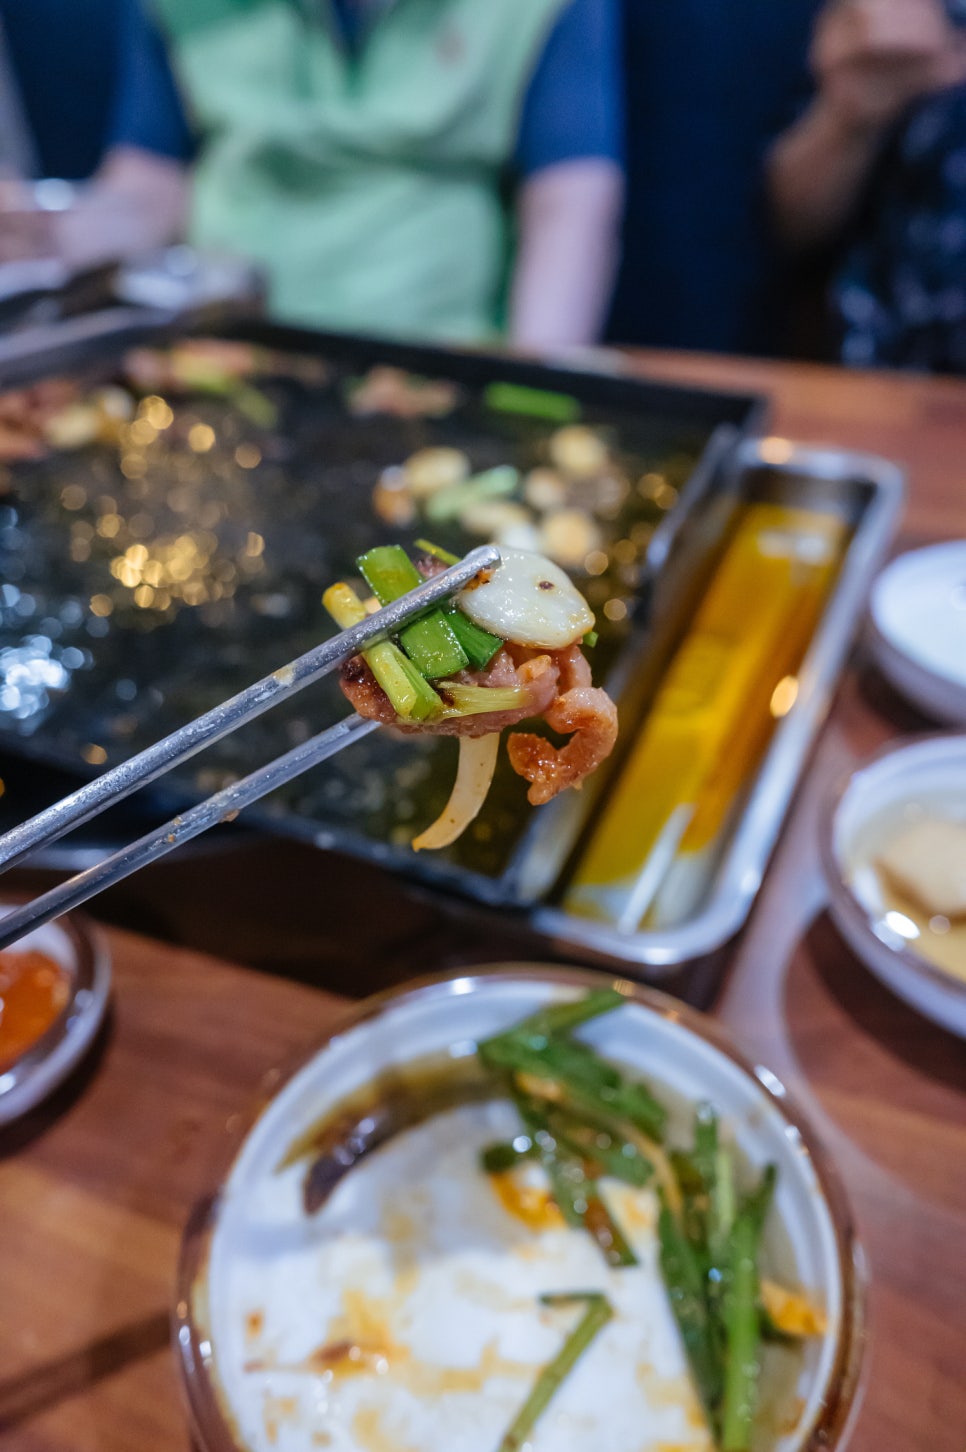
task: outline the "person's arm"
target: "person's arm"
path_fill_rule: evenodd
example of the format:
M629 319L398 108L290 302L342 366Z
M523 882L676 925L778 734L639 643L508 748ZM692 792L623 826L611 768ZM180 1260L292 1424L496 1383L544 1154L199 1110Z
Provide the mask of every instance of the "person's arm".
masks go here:
M517 193L517 249L509 299L509 336L519 346L538 349L586 345L597 341L604 323L617 264L623 192L623 113L618 10L614 0L569 0L549 35L524 100L514 162L521 179Z
M618 238L623 196L623 172L615 162L597 157L555 164L538 172L521 185L518 203L519 240L510 300L510 338L518 346L537 349L585 345L598 340L605 319L619 256Z
M914 99L966 78L966 46L947 18L942 0L829 0L818 21L810 59L819 89L803 116L775 142L767 162L767 180L774 217L781 235L790 246L803 249L828 243L842 230L860 202L863 189L891 127Z
M131 256L165 244L182 235L186 220L188 197L187 163L194 147L161 36L143 8L142 0L122 0L117 48L118 60L108 144L101 164L72 209L57 216L58 240L64 259L76 266L90 265L110 258Z
M118 145L109 151L97 172L68 211L52 214L58 254L71 266L79 269L113 259L135 256L171 242L183 234L187 214L188 184L186 168L178 161L141 148Z

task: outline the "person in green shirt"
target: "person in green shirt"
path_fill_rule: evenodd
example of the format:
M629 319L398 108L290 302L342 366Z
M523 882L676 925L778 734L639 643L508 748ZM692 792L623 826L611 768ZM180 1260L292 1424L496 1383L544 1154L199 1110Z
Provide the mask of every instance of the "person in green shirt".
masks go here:
M272 312L282 319L348 330L463 342L505 336L518 344L541 348L591 343L602 326L615 266L622 188L618 23L612 0L155 0L202 142L194 183L191 239L244 253L267 269Z

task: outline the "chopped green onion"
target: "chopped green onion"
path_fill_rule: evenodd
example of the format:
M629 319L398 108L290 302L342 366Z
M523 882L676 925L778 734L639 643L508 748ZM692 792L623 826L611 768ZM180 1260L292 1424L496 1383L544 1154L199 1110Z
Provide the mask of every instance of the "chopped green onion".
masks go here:
M615 1010L628 1002L627 997L617 989L603 988L565 1002L553 1004L536 1012L500 1034L484 1042L480 1046L511 1038L547 1039L554 1034L570 1032L592 1019Z
M616 1267L637 1265L636 1256L601 1197L594 1178L590 1175L583 1152L568 1147L554 1129L546 1106L511 1084L510 1092L525 1128L549 1181L552 1195L566 1223L572 1227L585 1229L597 1243L609 1265Z
M579 1156L586 1163L599 1167L594 1173L606 1174L622 1182L638 1187L645 1185L653 1176L653 1167L634 1145L621 1135L618 1127L606 1123L601 1119L596 1124L549 1103L544 1108L548 1127L554 1138L572 1154Z
M458 564L460 557L445 549L425 539L417 539L415 543L416 547L425 554L437 559L448 566Z
M704 1278L693 1248L668 1206L661 1193L658 1229L661 1268L669 1299L701 1400L709 1417L712 1421L720 1399L721 1369L716 1350L705 1297Z
M426 679L435 679L447 677L467 667L468 659L441 609L434 609L401 629L399 636L400 644L409 658ZM390 603L424 582L404 550L399 546L382 546L371 549L357 560L357 565L370 588L382 605Z
M475 669L484 669L504 643L502 639L482 629L455 607L446 612L447 623L467 656L469 665ZM449 566L459 563L458 556L426 539L420 539L415 542L418 549Z
M184 356L179 359L176 366L177 379L181 386L210 396L228 399L245 417L260 427L273 428L278 422L278 408L272 399L261 390L212 360Z
M757 1264L761 1227L753 1213L741 1211L736 1218L730 1236L728 1280L724 1297L723 1316L726 1338L721 1429L722 1452L746 1452L750 1446L753 1422L757 1404L761 1337L758 1303L759 1287Z
M532 1139L527 1135L521 1135L511 1142L500 1142L489 1145L481 1151L480 1160L481 1166L485 1173L493 1175L505 1173L524 1161L533 1159L537 1154L537 1149Z
M261 390L249 384L245 384L229 395L236 408L248 419L258 427L269 430L278 426L279 410L273 400Z
M714 1261L719 1262L724 1253L736 1212L736 1198L732 1157L725 1148L719 1147L716 1154L714 1180L711 1188L708 1216L708 1232L709 1250Z
M587 1204L583 1219L584 1226L590 1233L601 1250L608 1265L614 1268L630 1267L638 1264L637 1257L600 1195L595 1182L588 1180Z
M362 655L397 714L404 719L423 720L440 713L443 703L416 668L392 641L382 641L366 648ZM329 588L323 596L322 603L341 629L346 629L367 618L367 610L353 590L343 582Z
M765 1167L758 1187L744 1198L741 1207L741 1212L751 1217L758 1233L762 1231L772 1201L777 1178L777 1167L773 1164L769 1164Z
M582 1053L583 1046L560 1039L552 1039L541 1049L532 1047L529 1042L506 1035L481 1043L477 1050L486 1066L503 1072L524 1073L561 1091L570 1108L581 1111L598 1112L629 1121L653 1139L661 1139L664 1131L666 1112L642 1084L623 1081L615 1069L589 1051Z
M403 548L396 545L374 547L356 559L356 564L373 593L382 605L388 604L424 582Z
M695 1113L693 1158L706 1190L710 1193L715 1171L715 1159L718 1149L718 1118L712 1106L706 1102L699 1105Z
M749 1452L758 1397L761 1345L763 1329L758 1262L764 1225L773 1197L777 1176L776 1166L768 1164L757 1187L744 1197L731 1225L725 1254L726 1270L721 1312L725 1336L721 1430L722 1452Z
M579 1160L569 1157L562 1158L558 1155L556 1142L548 1128L541 1107L511 1085L509 1092L515 1104L527 1135L534 1144L537 1155L550 1183L551 1193L566 1223L573 1228L582 1228L586 1204L586 1178Z
M677 1181L683 1196L700 1197L704 1192L704 1182L695 1162L694 1156L690 1152L674 1149L669 1152L669 1158Z
M505 496L514 493L520 479L520 471L511 466L505 465L492 468L458 484L449 485L436 491L426 502L425 513L429 520L440 522L458 518L467 507L483 500Z
M446 682L441 687L445 704L444 715L463 716L515 710L524 705L528 697L524 687L486 687Z
M599 632L592 630L586 633L582 639L582 646L585 648L594 648L597 644L599 640Z
M484 394L484 405L493 411L518 414L541 418L560 423L573 422L581 417L582 410L579 401L572 396L522 385L504 382L495 382L486 388Z
M446 614L447 622L467 656L470 666L477 670L486 668L504 643L503 640L478 626L457 608Z
M773 1199L777 1170L766 1165L756 1186L747 1195L737 1196L735 1155L723 1142L714 1107L702 1103L695 1114L693 1147L662 1152L654 1145L651 1165L647 1144L639 1149L634 1129L642 1128L652 1141L662 1137L666 1112L643 1084L625 1079L620 1070L571 1033L584 1022L621 1004L622 995L608 989L576 1001L553 1004L478 1045L479 1059L499 1078L518 1111L525 1132L510 1144L489 1146L485 1166L496 1172L536 1155L566 1224L589 1232L612 1267L635 1264L634 1252L601 1197L597 1181L608 1175L638 1187L658 1177L660 1265L669 1301L708 1422L720 1452L750 1452L758 1393L762 1340L789 1341L764 1304L758 1264L765 1221Z
M586 1308L583 1315L568 1336L557 1355L541 1371L530 1394L504 1435L497 1452L520 1452L530 1437L534 1427L552 1399L581 1356L612 1317L613 1311L605 1296L597 1292L540 1296L541 1304L555 1306L583 1302Z
M710 1227L711 1201L715 1191L719 1145L717 1116L711 1104L703 1103L696 1108L694 1123L694 1145L691 1157L697 1179L697 1188L686 1198L685 1207L686 1229L697 1247L699 1255L709 1270L713 1264Z

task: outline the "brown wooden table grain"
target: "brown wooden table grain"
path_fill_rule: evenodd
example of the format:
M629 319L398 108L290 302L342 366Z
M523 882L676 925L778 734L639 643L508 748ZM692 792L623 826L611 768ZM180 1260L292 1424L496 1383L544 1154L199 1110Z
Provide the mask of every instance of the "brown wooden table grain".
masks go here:
M190 1204L206 1186L230 1117L249 1102L265 1070L322 1035L340 1004L325 992L112 930L116 986L114 1018L88 1070L44 1110L0 1139L0 1444L26 1452L183 1452L188 1442L166 1336L178 1234ZM966 1048L881 990L839 939L828 919L815 845L817 810L834 781L877 746L925 725L878 680L859 651L845 679L796 801L747 930L736 947L714 1009L746 1051L784 1079L832 1153L847 1188L869 1263L870 1311L864 1399L850 1444L852 1452L966 1452ZM126 917L256 962L279 963L325 983L359 991L422 969L505 955L506 943L495 930L472 939L374 872L325 860L329 908L320 913L319 858L290 845L256 843L215 867L169 867L160 893L126 899ZM911 489L901 546L966 534L966 384L681 355L639 354L633 364L649 375L770 392L774 430L799 441L832 443L889 455L907 466ZM286 946L273 961L271 946L285 931ZM375 891L382 893L380 914L370 912ZM217 877L219 910L210 907Z
M169 1344L169 1316L177 1249L187 1210L210 1185L225 1150L230 1117L249 1105L265 1072L323 1035L344 1001L326 993L111 929L115 982L113 1013L91 1065L54 1100L0 1136L0 1445L32 1452L149 1452L188 1447Z

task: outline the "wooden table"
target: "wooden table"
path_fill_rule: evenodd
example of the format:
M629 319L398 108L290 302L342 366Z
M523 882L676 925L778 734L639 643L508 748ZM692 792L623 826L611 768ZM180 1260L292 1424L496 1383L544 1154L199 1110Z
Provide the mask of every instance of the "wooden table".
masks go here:
M228 1120L250 1097L266 1069L318 1038L338 1011L339 1000L308 987L113 930L116 982L115 1019L94 1063L47 1109L0 1140L0 1441L18 1452L181 1452L188 1445L166 1339L178 1233L190 1203L205 1187ZM870 1330L865 1397L851 1444L853 1452L961 1452L966 1448L966 1048L892 999L849 954L826 917L815 846L816 807L831 781L883 741L924 725L863 666L860 654L846 679L715 1007L746 1051L778 1072L801 1103L836 1160L852 1201L870 1267ZM368 987L423 968L500 955L505 943L494 934L470 942L422 904L355 867L329 888L353 927L351 936L306 913L301 897L319 897L319 858L291 847L254 845L220 870L219 915L196 883L197 867L170 868L163 900L180 886L180 912L163 919L157 897L126 899L128 916L205 941L227 932L234 953L257 962L270 960L271 923L287 912L292 942L284 966L342 988ZM644 354L638 364L647 374L771 391L775 399L774 428L797 440L836 443L890 455L908 466L912 490L902 544L966 534L966 384L843 374L823 369ZM376 888L389 895L380 930L365 911Z

